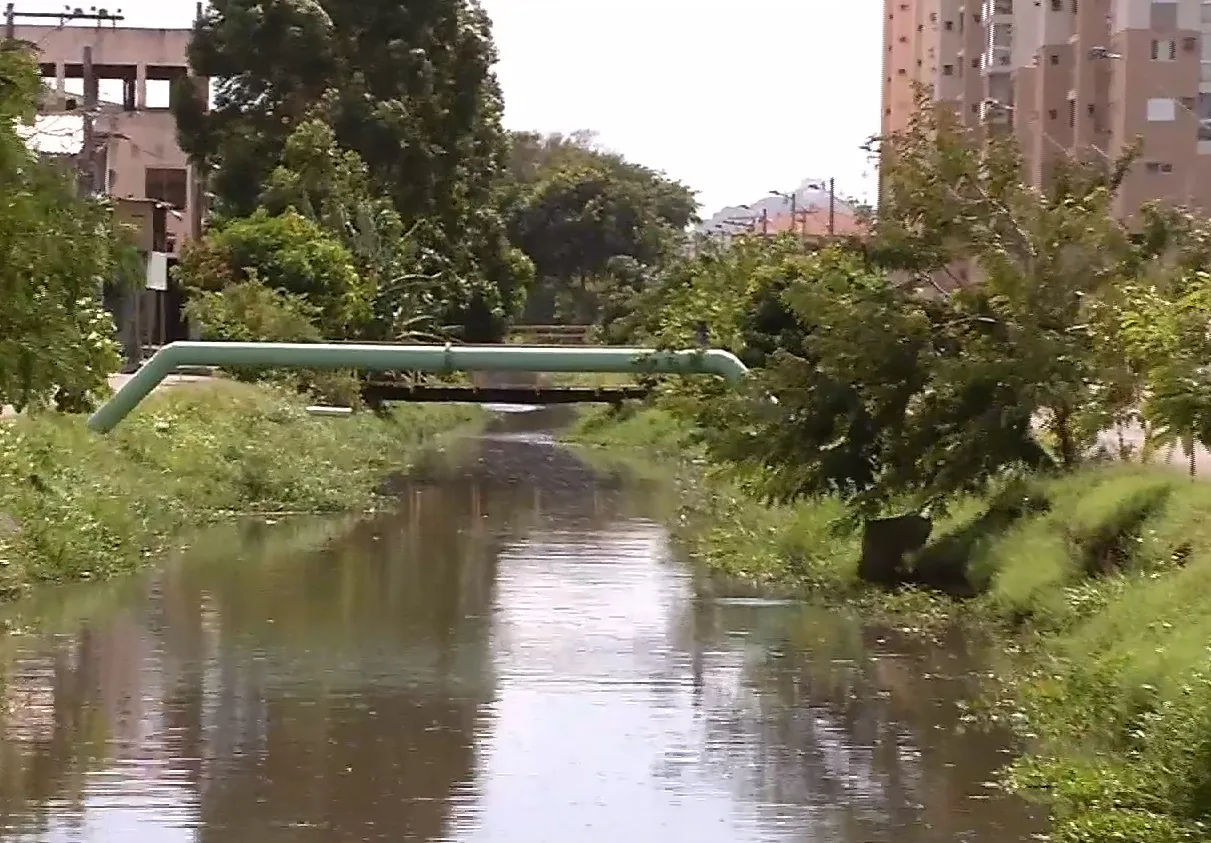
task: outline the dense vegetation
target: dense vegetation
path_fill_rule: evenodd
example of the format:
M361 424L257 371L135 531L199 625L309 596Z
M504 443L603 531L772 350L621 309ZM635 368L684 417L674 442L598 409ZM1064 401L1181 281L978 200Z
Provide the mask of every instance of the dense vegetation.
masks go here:
M647 273L675 248L697 205L688 189L593 145L589 132L566 137L504 132L500 90L490 68L496 57L485 15L472 0L441 0L421 6L380 2L266 5L246 0L214 2L196 29L190 62L199 74L219 79L214 108L186 81L177 87L174 107L183 148L207 170L214 199L210 235L187 251L181 276L190 289L219 294L201 296L192 311L210 337L231 337L235 314L253 312L263 338L299 339L309 321L320 334L371 339L430 337L495 342L515 319L591 322L643 283ZM272 297L254 290L226 291L251 283L275 291Z
M41 84L37 64L23 51L0 48L0 193L5 201L0 204L0 300L0 406L11 405L20 408L54 403L70 409L105 387L105 377L119 365L117 346L112 337L110 316L101 306L102 283L109 279L122 284L130 267L130 253L103 202L78 199L73 184L56 165L37 159L17 132L16 123L32 119Z

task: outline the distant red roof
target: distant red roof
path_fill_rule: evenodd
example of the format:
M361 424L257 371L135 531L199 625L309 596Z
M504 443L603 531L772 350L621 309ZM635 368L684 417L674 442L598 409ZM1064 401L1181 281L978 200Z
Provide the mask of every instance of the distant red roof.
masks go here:
M829 236L829 215L827 209L814 207L796 213L793 226L790 213L769 216L766 226L769 233L797 232L803 236ZM838 207L833 214L833 229L831 233L835 236L845 236L861 234L867 232L867 227L849 211Z

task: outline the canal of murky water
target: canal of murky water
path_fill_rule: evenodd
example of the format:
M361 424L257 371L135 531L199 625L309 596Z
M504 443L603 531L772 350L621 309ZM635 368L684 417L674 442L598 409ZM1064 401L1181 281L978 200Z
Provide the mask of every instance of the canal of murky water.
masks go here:
M274 841L465 841L469 843L612 843L793 841L1005 843L1030 839L1040 826L1024 806L987 786L1007 757L1003 737L960 730L957 702L971 692L980 659L958 636L936 645L912 641L828 610L760 601L696 599L690 574L673 557L659 517L670 493L658 485L601 475L539 435L501 434L466 443L399 486L399 508L367 520L290 520L224 528L199 537L193 549L153 573L109 585L56 590L11 610L40 632L9 637L0 748L0 840L270 843Z

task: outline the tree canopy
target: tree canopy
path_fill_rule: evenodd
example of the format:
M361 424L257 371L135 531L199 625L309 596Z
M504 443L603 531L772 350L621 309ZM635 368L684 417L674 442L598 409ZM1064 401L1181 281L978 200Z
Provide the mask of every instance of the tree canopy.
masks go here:
M195 73L218 80L214 107L208 110L200 92L189 84L178 85L174 106L182 148L209 169L219 218L250 216L264 203L274 172L299 127L315 120L330 128L331 144L312 136L311 149L356 153L364 168L362 189L387 198L421 251L435 256L467 284L456 324L466 339L496 339L522 300L529 266L511 250L492 194L505 152L500 90L490 69L496 57L486 16L472 0L439 0L419 5L373 1L216 0L196 27L189 58Z
M1022 184L1020 156L1010 139L981 139L933 108L921 108L907 129L883 140L883 197L871 236L815 249L790 238L749 238L704 249L666 268L637 312L636 325L664 345L690 345L701 330L759 368L742 394L699 385L685 387L701 439L718 459L743 469L760 493L778 500L835 493L864 515L937 507L963 492L1021 470L1063 470L1081 462L1099 432L1134 410L1147 389L1141 374L1148 366L1123 354L1122 326L1154 319L1176 344L1198 323L1183 315L1202 302L1204 285L1195 282L1185 298L1130 299L1128 282L1155 267L1162 252L1180 270L1198 253L1198 226L1182 226L1153 208L1142 231L1128 230L1110 214L1115 194L1135 150L1112 162L1060 161L1045 192ZM1156 377L1188 378L1194 364L1176 361L1150 368ZM1197 426L1187 400L1183 417L1170 401L1173 416L1187 427ZM1141 354L1157 362L1156 347L1135 343ZM1134 305L1136 321L1110 316ZM1167 320L1153 313L1172 304Z
M685 240L685 229L696 217L697 204L691 189L650 169L625 160L622 156L597 148L592 133L581 131L570 136L514 133L511 138L506 175L499 196L510 239L529 256L534 265L537 282L526 304L526 321L592 323L610 315L610 307L640 291L653 269L676 253Z

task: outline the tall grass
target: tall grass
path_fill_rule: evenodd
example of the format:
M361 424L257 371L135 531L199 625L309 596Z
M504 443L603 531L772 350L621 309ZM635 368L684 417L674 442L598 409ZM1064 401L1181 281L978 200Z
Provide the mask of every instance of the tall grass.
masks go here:
M157 395L107 437L88 432L81 417L46 414L19 418L0 426L0 595L15 595L37 582L98 578L130 569L164 547L167 537L181 528L226 511L343 511L368 507L386 473L406 467L418 448L443 431L471 421L478 411L463 407L404 406L385 419L366 413L338 419L311 417L295 396L271 388L228 382L174 388Z

